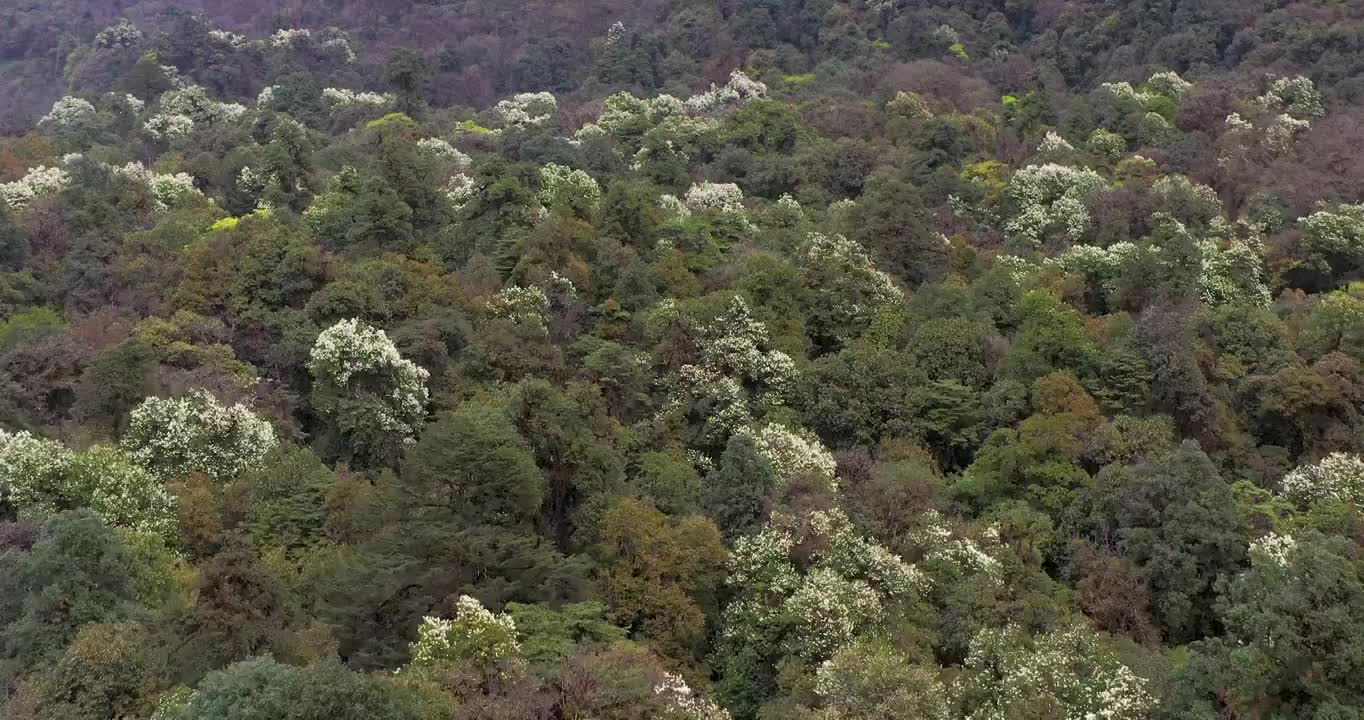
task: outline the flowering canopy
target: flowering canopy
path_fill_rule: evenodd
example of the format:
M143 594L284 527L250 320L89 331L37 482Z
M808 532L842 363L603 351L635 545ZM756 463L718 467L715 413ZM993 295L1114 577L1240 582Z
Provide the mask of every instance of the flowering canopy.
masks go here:
M315 379L315 403L321 413L335 421L357 454L366 455L379 452L387 437L406 442L412 440L419 431L426 417L428 371L403 358L384 331L353 318L337 322L319 335L312 349L308 366Z
M916 600L928 589L924 576L915 568L882 547L861 537L841 509L794 516L775 513L761 532L736 541L726 582L736 595L725 610L720 654L766 653L779 646L809 661L820 661L882 619L885 605ZM802 565L797 565L797 547L814 549Z
M205 390L199 389L182 398L163 399L151 396L131 412L128 429L120 443L141 464L165 480L181 479L193 473L202 473L216 480L230 479L247 470L258 467L266 454L278 444L273 427L240 403L227 408Z
M836 463L832 454L815 436L807 431L794 431L784 425L772 423L758 429L748 426L740 428L738 433L751 439L756 450L771 463L779 479L787 481L800 477L818 478L831 492L837 490Z
M425 617L418 629L418 638L411 646L410 668L426 668L470 662L486 668L520 660L520 648L515 624L510 615L491 613L478 600L468 596L461 596L457 601L454 619Z
M39 166L32 169L21 179L8 183L0 184L0 198L12 209L18 210L27 207L30 202L36 198L58 193L66 189L70 182L70 175L60 167Z
M1053 164L1029 166L1015 173L1010 180L1007 193L1017 207L1017 213L1005 226L1011 236L1039 243L1050 229L1058 229L1071 240L1078 240L1090 226L1090 214L1084 202L1092 195L1107 188L1107 184L1096 171L1086 168L1074 168Z
M1348 502L1358 504L1364 501L1364 459L1357 455L1337 451L1316 462L1300 466L1287 474L1282 481L1282 490L1289 497L1306 504L1322 501Z
M11 434L0 429L0 485L8 494L8 498L23 515L41 517L74 507L88 507L108 524L166 537L173 536L176 526L174 502L159 479L137 463L133 457L117 448L96 446L82 452L73 452L57 441L39 438L27 432Z
M1154 705L1145 680L1137 676L1100 642L1093 632L1077 624L1031 638L1017 626L982 630L974 637L965 666L971 672L958 685L968 720L1002 720L1021 707L1031 708L1047 717L1069 720L1143 720Z

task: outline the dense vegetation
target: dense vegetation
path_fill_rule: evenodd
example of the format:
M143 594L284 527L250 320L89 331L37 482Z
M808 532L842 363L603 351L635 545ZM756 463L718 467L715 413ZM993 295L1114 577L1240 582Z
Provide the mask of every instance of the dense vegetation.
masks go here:
M802 0L503 2L156 3L60 1L0 6L0 88L7 99L0 165L0 717L17 720L521 719L624 720L1342 719L1364 717L1364 120L1364 5L1344 1Z

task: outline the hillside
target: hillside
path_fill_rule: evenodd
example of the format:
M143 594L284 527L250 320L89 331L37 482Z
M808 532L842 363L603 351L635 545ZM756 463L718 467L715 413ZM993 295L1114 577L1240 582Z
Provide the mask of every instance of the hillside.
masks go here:
M1364 713L1364 552L1364 6L1354 2L1072 1L386 2L8 2L0 12L0 538L0 717L17 720L633 720L1346 719Z

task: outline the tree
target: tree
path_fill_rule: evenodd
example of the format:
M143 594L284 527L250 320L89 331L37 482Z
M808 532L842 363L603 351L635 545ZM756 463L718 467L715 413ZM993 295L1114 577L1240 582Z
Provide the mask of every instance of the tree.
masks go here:
M151 708L151 696L158 680L154 661L148 657L146 629L136 623L84 624L59 659L30 680L35 696L35 720L103 720L113 717L143 717Z
M1364 688L1353 668L1364 644L1364 636L1348 618L1364 607L1364 583L1361 579L1357 548L1346 540L1308 532L1296 536L1268 535L1250 545L1250 570L1229 581L1217 606L1227 635L1198 644L1194 658L1178 676L1170 716L1179 717L1209 716L1214 713L1289 718L1313 718L1352 713L1364 699Z
M426 415L428 372L400 355L396 347L383 331L355 319L340 321L320 334L313 346L308 366L315 380L312 397L315 408L328 421L321 442L325 456L339 456L361 467L369 467L392 459L403 442L412 438L418 433Z
M743 434L735 434L730 439L718 462L717 469L703 481L701 494L703 507L729 540L750 532L762 522L766 513L769 494L777 486L779 479L770 459L759 451L754 438Z
M612 620L646 642L663 657L687 664L698 663L704 657L707 617L713 613L722 576L721 564L727 556L718 528L699 514L670 519L646 503L631 499L620 499L602 518L601 538L596 551L604 567L603 598L610 607Z
M1215 634L1218 619L1212 608L1218 578L1234 573L1244 560L1245 539L1230 486L1223 481L1209 458L1188 441L1167 459L1129 466L1110 466L1096 477L1100 524L1095 530L1096 537L1115 537L1118 551L1138 568L1150 591L1153 616L1168 641L1185 642Z
M182 398L173 399L149 398L132 411L121 443L134 459L166 481L183 479L192 473L202 473L221 481L230 479L247 470L259 467L262 459L278 442L273 427L241 404L226 408L205 390L199 389Z
M478 522L524 528L538 515L545 490L545 481L529 445L518 433L504 407L490 402L469 401L451 412L438 417L406 453L402 467L404 494L417 517L441 523L455 517L470 523Z
M396 97L393 110L414 117L420 117L426 106L426 97L432 77L432 71L429 61L417 51L409 48L398 48L390 53L384 67L385 80L392 87Z
M323 662L301 667L286 666L268 658L255 658L230 665L205 677L185 704L161 715L167 720L414 720L424 716L421 703L413 692L379 677L352 672L333 662Z
M864 640L839 650L830 660L820 666L816 674L815 691L829 718L840 720L945 720L949 717L948 694L933 668L920 664L915 664L887 644L870 640Z
M115 623L137 618L143 610L134 603L134 592L128 572L129 556L111 529L90 511L74 511L57 514L44 523L38 539L26 553L9 550L0 555L0 566L9 580L0 591L0 682L7 687L15 675L57 657L82 626L91 623Z

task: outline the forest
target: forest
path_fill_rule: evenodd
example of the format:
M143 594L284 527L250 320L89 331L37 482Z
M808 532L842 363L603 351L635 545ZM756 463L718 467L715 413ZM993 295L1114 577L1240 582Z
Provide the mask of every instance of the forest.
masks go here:
M1356 0L642 0L0 0L0 718L7 720L1347 720L1364 718L1364 3Z

